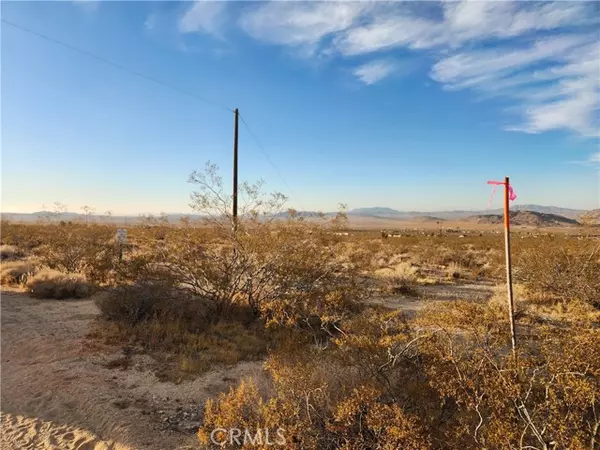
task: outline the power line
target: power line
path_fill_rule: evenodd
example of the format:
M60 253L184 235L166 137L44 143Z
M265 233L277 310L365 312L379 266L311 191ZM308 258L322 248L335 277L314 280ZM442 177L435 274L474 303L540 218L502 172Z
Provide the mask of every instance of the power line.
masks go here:
M15 28L64 47L72 51L79 53L96 60L100 61L113 67L157 84L175 91L179 93L218 108L232 112L234 110L225 106L198 95L181 89L150 76L127 67L86 50L79 48L60 40L46 35L10 21L2 18L1 21Z
M196 100L227 111L234 113L233 109L208 99L208 98L189 92L138 71L134 70L84 49L82 49L60 40L5 19L1 18L2 22L15 28L66 48L70 50L88 57L102 62L115 68L167 88ZM240 119L260 150L279 177L285 186L298 203L301 208L304 209L299 199L287 183L285 179L245 120L240 114Z
M251 136L259 149L269 163L275 171L283 183L290 193L293 198L297 201L300 208L305 209L299 199L294 193L290 186L286 183L285 179L264 148L260 142L257 137L252 131L242 115L240 114L239 116L241 120L248 132Z

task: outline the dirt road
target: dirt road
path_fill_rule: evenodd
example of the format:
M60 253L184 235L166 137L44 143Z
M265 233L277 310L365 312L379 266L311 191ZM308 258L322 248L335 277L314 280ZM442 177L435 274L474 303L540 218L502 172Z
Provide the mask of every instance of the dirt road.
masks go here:
M128 371L107 367L107 363L122 356L120 348L100 347L86 336L91 323L99 314L92 300L62 301L32 299L21 293L3 292L1 298L1 389L2 435L0 442L1 449L55 449L68 450L139 449L158 450L199 448L193 432L199 420L198 413L207 398L238 382L241 376L261 373L261 363L243 363L233 368L213 371L193 380L176 385L169 382L160 382L149 368L158 363L148 356L135 356ZM180 412L187 422L173 423L172 417Z

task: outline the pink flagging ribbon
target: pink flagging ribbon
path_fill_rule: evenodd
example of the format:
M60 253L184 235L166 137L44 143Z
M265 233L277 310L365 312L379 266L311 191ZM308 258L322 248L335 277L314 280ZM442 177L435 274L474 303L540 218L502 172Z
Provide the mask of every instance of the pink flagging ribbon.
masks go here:
M494 197L496 193L496 190L499 185L504 185L505 183L501 181L495 181L489 180L486 184L493 185L494 185L493 191L491 196L488 202L487 207L488 208L490 207ZM516 200L517 197L510 183L508 187L509 191L509 200L512 201Z

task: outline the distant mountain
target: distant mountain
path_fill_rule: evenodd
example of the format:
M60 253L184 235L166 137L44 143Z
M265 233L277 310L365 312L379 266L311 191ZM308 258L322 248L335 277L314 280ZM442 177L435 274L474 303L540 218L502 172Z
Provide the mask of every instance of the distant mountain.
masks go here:
M424 212L412 211L401 211L386 207L372 207L368 208L359 208L348 211L348 215L392 218L403 219L411 219L421 216L428 216L441 219L456 220L464 219L471 216L484 215L503 214L503 209L477 210L453 210ZM546 206L527 204L522 205L511 205L511 211L518 211L524 210L541 213L559 215L571 219L575 219L585 211L581 210L565 208L553 206Z
M410 220L419 221L463 220L475 216L485 216L496 215L500 216L504 213L502 209L477 210L415 211L402 211L387 207L368 207L352 209L347 214L351 217L366 217L374 219ZM52 217L54 221L59 220L70 221L85 220L85 215L71 212L66 212L57 217L47 211L39 211L32 213L1 213L2 219L23 222L33 222L48 217ZM511 205L511 211L528 211L533 213L548 214L574 220L588 211L552 206L525 204L523 205ZM97 222L105 222L110 221L118 223L141 223L140 215L115 216L109 217L103 215L92 215L93 220ZM175 213L167 215L170 223L178 223L181 218L186 216L193 220L199 219L203 216L195 214L186 214ZM314 217L320 214L313 211L296 211L297 215L303 217ZM275 217L288 217L288 211L275 214ZM331 217L335 216L336 212L326 212L324 216ZM160 215L154 215L157 219Z
M406 215L406 213L387 207L366 207L364 208L358 208L348 211L348 215L369 216L375 216L388 217L393 216Z
M315 211L295 211L295 215L298 217L316 217L320 215L329 216L329 217L334 216L337 214L332 212L326 213L322 213ZM278 217L285 218L289 217L290 215L289 211L282 211L274 215L274 217Z
M583 210L573 209L560 207L550 206L543 206L532 204L525 204L523 205L517 205L511 206L511 210L524 210L541 213L558 215L572 219L577 219L581 214L586 212Z
M551 227L580 226L580 223L575 220L559 215L526 210L519 210L515 211L511 211L510 215L511 225L521 225L541 227ZM502 214L488 214L486 215L474 215L466 218L465 220L485 224L502 224L504 219Z

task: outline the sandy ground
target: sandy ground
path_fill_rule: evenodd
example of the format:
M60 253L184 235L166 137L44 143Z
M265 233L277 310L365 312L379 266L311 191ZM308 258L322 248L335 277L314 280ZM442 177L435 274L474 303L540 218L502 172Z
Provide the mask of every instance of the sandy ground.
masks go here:
M425 307L439 301L450 301L460 299L474 301L478 301L489 300L494 293L494 284L487 282L478 282L453 285L445 285L441 284L421 286L417 287L418 296L394 296L373 298L371 303L378 303L390 308L401 310L409 315L414 314Z
M168 428L168 416L177 411L199 411L206 399L238 382L243 375L260 375L262 363L243 363L233 368L212 371L192 381L185 381L177 385L169 382L159 382L150 368L158 363L148 356L133 356L132 365L128 370L106 368L106 363L122 356L121 349L105 347L98 348L98 344L86 337L90 323L99 314L92 300L62 301L32 299L21 293L3 292L1 298L1 390L2 432L0 446L3 450L32 449L59 449L63 450L144 449L155 450L199 448L194 433L194 421L186 432Z

